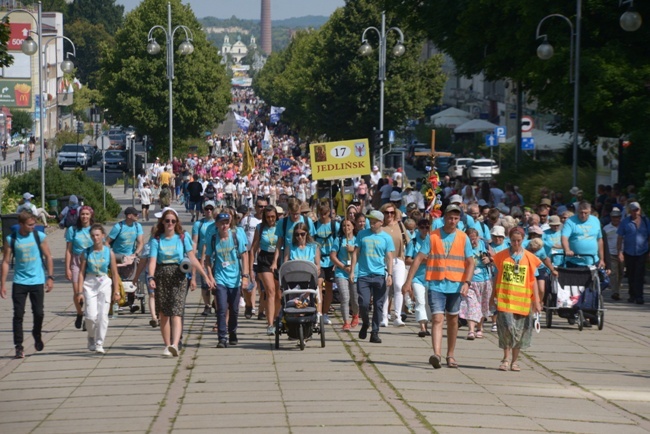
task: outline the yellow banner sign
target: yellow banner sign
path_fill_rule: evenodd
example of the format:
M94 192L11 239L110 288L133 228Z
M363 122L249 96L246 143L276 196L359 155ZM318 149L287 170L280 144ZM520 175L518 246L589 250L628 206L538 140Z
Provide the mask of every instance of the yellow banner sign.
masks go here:
M311 144L310 147L310 154L312 173L312 178L317 180L334 179L343 179L371 174L370 153L369 143L367 139L355 139L357 140Z

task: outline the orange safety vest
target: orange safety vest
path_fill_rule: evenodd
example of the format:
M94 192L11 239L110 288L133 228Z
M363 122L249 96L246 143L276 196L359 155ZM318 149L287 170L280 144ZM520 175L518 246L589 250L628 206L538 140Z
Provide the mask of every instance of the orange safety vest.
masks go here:
M533 254L525 250L519 262L519 273L515 275L515 263L510 254L510 249L506 249L494 255L494 262L497 269L496 284L497 310L501 312L508 312L521 315L529 315L533 298L533 287L535 279L535 271L542 262Z
M430 251L426 265L426 281L441 281L445 279L455 282L462 282L465 270L465 248L468 238L466 234L456 228L454 240L448 254L446 256L441 234L441 229L437 229L430 234Z

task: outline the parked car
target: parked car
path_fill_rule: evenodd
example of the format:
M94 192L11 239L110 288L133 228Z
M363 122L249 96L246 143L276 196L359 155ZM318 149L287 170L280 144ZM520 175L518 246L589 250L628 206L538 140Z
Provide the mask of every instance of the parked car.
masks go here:
M83 146L85 151L89 157L89 167L91 167L101 160L101 151L98 150L96 146L88 145L89 144L85 144L81 146Z
M66 167L80 167L84 170L87 170L90 164L90 157L84 148L84 145L72 144L64 144L60 150L57 157L57 164L62 171Z
M118 150L110 150L105 152L104 164L102 164L102 170L110 171L115 170L123 172L127 170L127 152Z
M477 180L490 179L499 174L500 173L500 169L497 163L491 159L475 159L464 169L463 178L473 182Z
M448 169L448 174L451 179L457 178L461 178L463 176L463 172L466 166L473 161L473 158L466 158L455 158L450 161Z
M126 147L126 137L127 137L125 133L119 133L115 134L109 134L110 145L110 149L115 149L124 150Z

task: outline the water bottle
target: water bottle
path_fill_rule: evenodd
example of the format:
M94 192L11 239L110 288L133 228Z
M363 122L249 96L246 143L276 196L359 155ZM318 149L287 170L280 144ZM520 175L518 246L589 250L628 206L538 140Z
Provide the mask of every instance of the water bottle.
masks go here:
M119 306L118 302L115 302L113 305L113 313L112 317L113 319L118 318Z
M250 281L246 288L246 291L250 294L255 286L255 282L254 281Z

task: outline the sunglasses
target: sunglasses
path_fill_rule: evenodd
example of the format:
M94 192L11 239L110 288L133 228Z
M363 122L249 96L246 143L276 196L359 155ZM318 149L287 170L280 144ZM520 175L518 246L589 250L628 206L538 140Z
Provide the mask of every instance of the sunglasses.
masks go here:
M421 225L417 227L420 229L428 229L428 225Z
M215 209L212 207L205 207L204 210L208 211L212 211Z
M383 214L390 215L394 215L395 213L395 211L384 211Z
M167 223L171 223L175 224L177 221L178 220L169 219L165 219L164 222Z
M301 237L306 235L306 232L296 232L296 236Z

